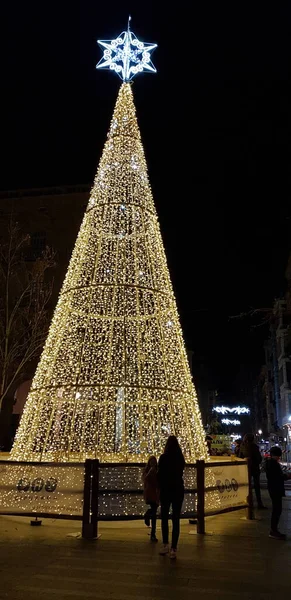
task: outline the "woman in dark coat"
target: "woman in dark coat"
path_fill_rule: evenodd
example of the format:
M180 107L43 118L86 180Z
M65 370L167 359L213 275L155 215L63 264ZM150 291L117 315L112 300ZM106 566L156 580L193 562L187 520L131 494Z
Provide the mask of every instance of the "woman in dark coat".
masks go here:
M254 434L246 434L244 438L240 448L239 457L242 458L249 459L250 463L250 470L254 485L255 492L257 501L258 509L263 509L267 508L262 504L260 485L260 465L262 461L262 457L258 446L254 441Z
M175 559L176 557L180 528L180 516L184 495L183 473L185 465L185 460L179 443L176 437L172 435L168 438L164 452L161 456L158 463L158 476L160 491L161 517L162 523L162 531L163 543L160 554L165 555L169 553L169 528L168 523L170 506L172 505L172 540L170 552L170 558Z
M145 516L145 524L150 527L150 520L152 524L151 534L151 538L150 538L152 542L157 542L156 533L156 516L157 510L159 503L159 492L157 474L157 470L158 466L157 461L155 456L150 456L150 457L146 466L143 473L144 497L146 504L150 504L150 508L146 511Z

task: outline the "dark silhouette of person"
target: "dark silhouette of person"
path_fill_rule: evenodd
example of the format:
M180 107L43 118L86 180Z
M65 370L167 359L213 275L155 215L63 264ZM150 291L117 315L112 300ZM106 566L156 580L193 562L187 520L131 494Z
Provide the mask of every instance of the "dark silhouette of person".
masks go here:
M241 438L238 438L235 442L235 446L234 453L236 457L239 457L240 455L240 450L242 441Z
M258 445L254 441L254 435L250 433L244 436L243 441L240 447L239 456L240 458L249 459L250 463L250 471L254 486L258 509L264 509L267 508L263 505L261 497L260 480L260 465L262 461L262 457Z
M162 525L162 533L163 543L160 554L165 555L169 553L169 527L168 523L170 506L172 506L172 540L170 552L170 558L175 559L177 552L177 547L180 530L180 516L184 495L184 490L183 473L185 465L185 460L181 448L177 439L174 435L170 435L167 441L164 452L161 456L158 463L158 478L160 490L161 517Z
M277 446L275 446L270 449L270 458L266 459L266 472L268 489L272 504L271 527L269 536L276 539L282 540L286 540L286 535L278 531L278 526L282 510L282 499L285 495L285 490L284 481L291 478L291 474L284 474L279 463L282 455L282 450Z
M143 472L143 476L144 494L145 503L150 505L150 508L146 511L145 516L145 524L148 526L152 525L151 532L151 538L150 538L152 542L157 542L156 533L156 516L157 510L159 503L159 491L157 475L158 464L155 456L150 456L147 464Z

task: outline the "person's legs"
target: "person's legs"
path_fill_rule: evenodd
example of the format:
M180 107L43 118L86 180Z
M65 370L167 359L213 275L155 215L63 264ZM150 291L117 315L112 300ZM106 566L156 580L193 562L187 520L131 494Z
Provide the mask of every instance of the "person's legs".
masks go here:
M150 527L150 522L151 508L149 508L145 513L144 517L144 521L147 527Z
M272 505L271 526L271 531L275 533L278 531L278 525L282 511L282 496L273 495L271 497L272 501Z
M172 500L168 497L162 497L161 500L161 516L162 532L163 544L168 544L169 538L169 527L168 522L170 505Z
M252 474L254 486L255 493L258 507L260 508L263 506L261 497L260 480L260 473L259 471Z
M180 492L173 498L172 503L172 520L173 524L172 535L172 549L175 550L177 549L177 545L179 537L180 529L180 516L184 495L184 491Z
M154 503L150 503L150 512L152 528L151 529L151 538L154 539L156 538L156 515L158 506L157 504L153 502Z

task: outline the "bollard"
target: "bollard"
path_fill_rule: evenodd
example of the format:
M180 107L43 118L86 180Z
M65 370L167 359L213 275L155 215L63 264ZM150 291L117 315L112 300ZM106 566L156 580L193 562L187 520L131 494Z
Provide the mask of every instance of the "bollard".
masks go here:
M90 517L91 501L91 482L92 460L88 458L85 462L84 486L83 505L82 533L82 538L88 539L92 539L92 529Z
M91 484L92 482L91 491L91 514L92 534L93 538L98 538L98 507L99 485L99 460L92 460L92 473Z
M250 520L254 520L254 510L253 503L252 484L252 480L250 464L250 459L248 459L248 495L247 500L248 504L247 511L247 519Z
M85 463L84 488L83 510L82 531L82 538L87 539L97 539L98 509L98 495L99 473L99 461L95 460L87 459Z
M197 534L205 534L205 460L196 460L197 476Z

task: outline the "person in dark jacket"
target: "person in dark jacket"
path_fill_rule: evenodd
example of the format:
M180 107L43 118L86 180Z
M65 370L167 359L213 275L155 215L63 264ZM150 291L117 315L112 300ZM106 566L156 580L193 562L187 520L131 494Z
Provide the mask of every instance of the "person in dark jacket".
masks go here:
M242 442L241 438L237 438L239 439L235 440L235 446L234 453L236 457L239 457L240 455L241 444Z
M172 505L172 540L170 552L170 558L175 560L177 552L177 547L180 529L180 516L184 495L183 473L185 465L185 460L181 448L177 439L174 435L170 435L167 441L164 452L161 456L158 463L158 478L160 490L161 517L162 525L162 533L163 543L160 554L165 555L169 553L169 528L168 523L170 506Z
M239 453L239 458L250 459L250 470L253 481L257 503L258 509L263 509L267 508L262 504L260 485L260 465L262 461L262 457L258 446L254 441L254 434L246 434L241 445Z
M156 533L156 516L157 510L159 503L159 491L157 475L157 470L158 466L156 457L151 455L143 472L143 476L144 496L145 502L150 505L150 508L146 511L145 516L145 524L150 527L150 520L152 525L151 532L151 538L150 538L152 542L157 542Z
M270 457L266 461L266 473L268 489L271 498L272 504L271 527L269 536L275 539L284 540L286 539L286 535L279 532L278 529L278 525L282 511L282 499L285 495L284 481L291 478L291 475L284 474L279 463L282 455L282 450L277 446L275 446L270 449Z

